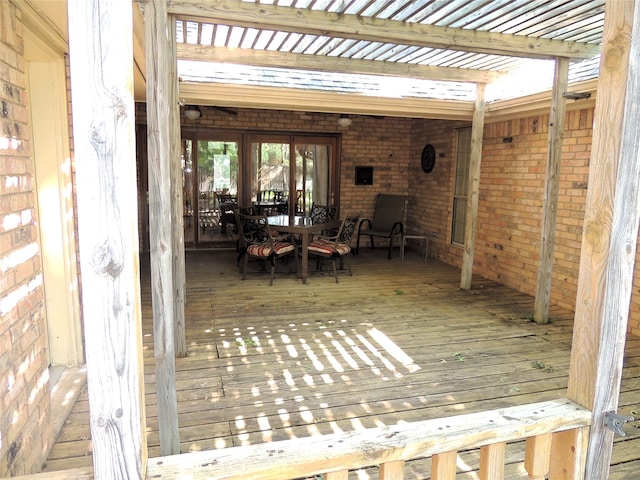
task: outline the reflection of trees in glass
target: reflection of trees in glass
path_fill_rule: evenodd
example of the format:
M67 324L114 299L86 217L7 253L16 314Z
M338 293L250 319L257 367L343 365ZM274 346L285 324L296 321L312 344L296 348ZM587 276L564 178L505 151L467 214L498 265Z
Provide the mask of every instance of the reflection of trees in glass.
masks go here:
M238 166L238 144L234 142L210 141L198 141L198 167L200 191L212 191L226 189L235 194L237 190Z
M260 161L257 169L259 184L259 190L278 190L288 192L289 162L289 144L275 143L260 143Z

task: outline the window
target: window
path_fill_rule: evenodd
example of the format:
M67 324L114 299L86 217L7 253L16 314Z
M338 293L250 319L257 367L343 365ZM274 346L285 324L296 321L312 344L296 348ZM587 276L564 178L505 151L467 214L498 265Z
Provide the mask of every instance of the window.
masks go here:
M458 130L457 135L457 149L455 179L453 195L453 208L451 238L451 243L455 245L464 245L466 217L466 211L468 191L471 142L471 127Z

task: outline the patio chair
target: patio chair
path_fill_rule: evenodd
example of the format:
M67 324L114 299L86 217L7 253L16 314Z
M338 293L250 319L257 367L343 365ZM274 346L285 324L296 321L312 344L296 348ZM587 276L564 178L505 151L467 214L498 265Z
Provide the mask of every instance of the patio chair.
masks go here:
M368 235L371 243L371 247L375 248L373 237L389 238L388 257L390 260L393 244L393 240L394 236L398 235L402 237L404 230L403 221L405 210L407 197L402 195L384 194L377 194L375 209L372 220L367 218L362 220L358 228L358 233L355 254L359 253L360 235Z
M310 212L310 218L313 224L322 223L327 223L332 220L336 217L336 208L329 206L316 204L315 201L312 205Z
M343 220L336 235L331 237L321 236L316 236L313 241L309 243L308 250L309 254L320 259L327 258L332 260L333 275L336 283L338 283L337 268L336 263L340 260L340 270L344 269L346 264L350 277L352 274L350 263L347 259L348 255L351 250L350 242L359 220L360 214L355 215L347 215Z
M276 260L290 255L294 256L296 264L296 273L299 269L298 264L297 248L294 243L286 241L276 240L271 234L266 215L247 215L236 213L237 223L239 238L239 247L238 264L240 259L244 257L242 272L242 280L245 280L248 266L249 257L253 257L258 259L265 263L268 262L270 266L270 286L272 285L275 277L275 264Z

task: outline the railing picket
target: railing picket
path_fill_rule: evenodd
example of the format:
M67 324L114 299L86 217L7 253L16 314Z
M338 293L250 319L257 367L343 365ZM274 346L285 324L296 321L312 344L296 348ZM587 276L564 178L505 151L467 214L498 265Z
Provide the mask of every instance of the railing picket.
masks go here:
M480 466L479 475L481 480L502 480L504 477L504 464L505 460L506 444L502 442L481 447L480 454Z
M458 452L480 448L480 479L492 480L503 479L506 445L527 438L524 464L531 480L543 480L548 471L554 480L570 480L581 478L580 469L584 467L584 454L592 412L566 398L482 412L420 421L341 434L332 434L184 454L150 458L147 465L147 478L174 480L182 478L224 478L228 480L245 480L249 478L260 478L264 480L279 480L309 477L322 474L324 480L347 480L349 471L378 466L380 480L399 480L403 478L404 462L420 458L431 458L431 480L455 480ZM573 448L576 456L562 461L558 457L567 454L567 448ZM550 461L552 444L559 450ZM561 432L555 439L552 432Z
M589 427L583 427L554 433L551 448L550 469L549 474L551 478L559 480L571 480L577 478L584 478L586 457L589 434Z
M530 480L544 480L549 470L552 436L551 432L537 436L528 438L526 441L525 460L524 464Z
M438 454L432 455L432 463L431 480L455 480L456 474L456 469L457 451L451 451Z
M404 476L404 461L392 461L380 464L379 471L379 480L403 480Z

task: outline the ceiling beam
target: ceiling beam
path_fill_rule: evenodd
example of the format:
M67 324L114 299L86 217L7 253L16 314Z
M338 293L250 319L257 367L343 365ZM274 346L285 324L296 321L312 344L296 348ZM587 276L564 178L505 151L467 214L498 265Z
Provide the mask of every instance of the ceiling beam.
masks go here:
M206 46L187 44L177 44L178 59L249 65L267 67L281 67L293 69L360 74L379 75L432 80L477 83L490 83L499 77L500 73L484 70L476 70L457 68L430 66L413 64L334 57L250 49Z
M427 118L453 120L472 120L474 103L470 101L437 100L412 97L402 98L377 97L368 95L348 94L279 87L261 87L221 83L181 82L179 86L179 97L187 104L222 106L228 107L299 111L303 112L340 113L417 118Z
M183 20L187 20L319 35L340 38L347 38L378 42L490 54L542 59L561 57L584 59L593 57L601 51L598 45L473 30L446 27L313 10L243 2L238 0L219 0L208 2L197 0L169 0L168 11Z

